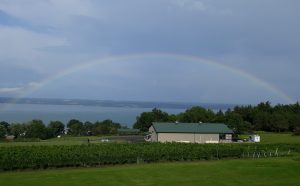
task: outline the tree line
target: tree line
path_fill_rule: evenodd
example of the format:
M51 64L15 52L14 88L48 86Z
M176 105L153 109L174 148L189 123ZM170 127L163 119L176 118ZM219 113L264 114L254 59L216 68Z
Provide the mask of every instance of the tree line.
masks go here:
M108 134L116 134L119 128L126 128L126 126L121 126L121 123L116 123L110 120L97 121L94 123L88 121L82 122L76 119L71 119L66 126L60 121L52 121L47 125L44 124L42 120L33 120L26 123L14 123L10 124L10 123L4 121L0 122L0 138L4 138L6 136L12 135L16 138L32 138L47 139L56 137L60 135L66 134L74 136L86 136Z
M287 105L278 105L272 106L270 102L263 102L255 106L250 105L246 106L237 106L232 109L229 109L225 111L220 110L217 112L197 106L188 109L184 112L177 114L169 114L159 109L155 108L150 112L144 112L137 116L136 121L132 128L139 129L143 132L147 132L153 121L154 122L177 122L196 123L201 122L220 123L224 123L230 127L236 134L240 134L255 131L288 132L293 132L298 135L300 135L300 107L299 103ZM111 120L98 121L93 123L88 121L84 122L75 119L71 119L66 126L60 121L52 121L47 125L44 124L42 120L33 120L26 123L12 123L10 124L4 121L0 122L0 138L4 138L5 136L12 135L16 138L33 138L46 139L56 137L66 133L73 136L84 136L97 135L116 134L119 128L127 128L119 123L116 123Z
M151 125L152 122L181 122L194 123L203 122L220 123L224 123L230 127L237 134L246 133L254 131L286 132L289 131L293 132L298 135L300 135L300 106L298 102L294 104L284 105L279 104L274 106L272 106L270 102L263 102L255 106L250 105L244 106L237 106L232 109L229 109L225 111L220 110L217 112L213 112L212 110L203 108L198 106L187 109L186 111L175 115L173 114L169 114L159 109L155 108L150 112L144 112L139 115L136 119L134 126L134 128L139 129L142 131L148 131L148 129Z

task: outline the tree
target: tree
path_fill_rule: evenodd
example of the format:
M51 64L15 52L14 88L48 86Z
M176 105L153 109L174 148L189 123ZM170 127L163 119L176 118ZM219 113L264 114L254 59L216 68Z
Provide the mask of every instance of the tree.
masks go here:
M92 135L92 131L94 127L94 124L88 121L87 121L83 124L83 128L84 130L86 135Z
M245 124L241 116L241 115L238 114L233 112L228 113L227 111L225 118L226 116L226 123L230 129L231 128L236 134L240 134L244 132L245 132L246 128L245 130Z
M30 121L30 122L26 124L26 132L25 137L28 138L34 138L47 139L48 136L46 127L43 122L44 121L38 120L34 120Z
M122 127L121 126L119 123L115 123L111 120L105 120L101 122L99 121L96 122L92 131L93 135L110 134L116 134L118 129Z
M174 114L170 114L168 117L168 121L171 122L175 122L179 119L177 119L177 115Z
M294 131L297 127L300 128L300 114L294 114L290 116L289 119L289 129L290 131Z
M84 133L83 123L80 121L75 119L71 119L68 123L67 125L68 129L68 134L76 136L80 136L84 135L85 131Z
M24 124L16 123L14 123L10 125L10 128L11 134L15 136L15 138L21 137L25 136L26 132L26 128Z
M296 135L300 135L300 127L296 127L293 132L295 136Z
M200 107L196 106L198 107L193 107L189 109L188 109L183 113L179 114L178 118L180 122L196 123L201 122L211 122L214 118L214 112L208 109L207 111L205 108Z
M95 124L95 127L93 131L93 134L98 135L105 134L109 134L110 130L109 123L108 121L104 122L97 121Z
M168 113L162 111L159 109L155 108L150 112L144 112L139 115L136 119L135 125L134 123L133 128L138 129L145 132L146 130L147 132L150 126L151 126L152 122L165 122L169 121L169 118Z
M47 127L49 135L49 137L57 137L59 135L63 134L64 132L65 125L62 122L58 121L50 121L49 125Z
M109 133L112 134L116 134L118 130L119 128L120 130L121 126L119 123L116 123L111 120L104 120L103 123L109 126Z
M287 119L287 118L284 117L284 114L276 113L274 114L272 114L271 120L271 124L270 126L272 131L282 132L283 131L287 131L289 128L289 123Z
M6 134L9 134L10 132L10 124L4 121L1 121L0 124L0 126L3 126L6 132Z
M256 112L254 118L254 123L253 123L255 127L255 131L256 130L271 131L271 114L267 112Z
M5 137L7 131L6 130L4 126L2 125L0 125L0 139Z
M253 123L253 114L254 110L252 106L250 105L246 106L236 106L233 111L233 112L237 113L241 115L244 121L249 121L247 122Z
M213 122L220 123L224 123L226 120L225 116L222 110L219 110L215 115L214 120L213 118Z
M260 111L263 112L270 112L268 113L272 112L272 107L270 102L268 100L267 102L263 102L258 104L256 108Z

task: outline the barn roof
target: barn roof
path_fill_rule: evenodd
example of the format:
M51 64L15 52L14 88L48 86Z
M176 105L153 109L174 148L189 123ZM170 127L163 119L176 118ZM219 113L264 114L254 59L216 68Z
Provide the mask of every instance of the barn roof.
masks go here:
M225 125L226 124L220 123L173 123L157 122L153 122L152 125L154 129L157 133L208 133L206 134L219 133L230 134L234 132Z

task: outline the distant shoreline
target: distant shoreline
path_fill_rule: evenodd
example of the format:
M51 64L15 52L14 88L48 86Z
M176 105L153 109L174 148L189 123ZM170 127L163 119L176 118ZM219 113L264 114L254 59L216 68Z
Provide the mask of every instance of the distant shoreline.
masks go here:
M207 109L217 110L221 109L222 110L232 108L237 104L228 104L206 103L197 103L169 102L165 102L131 101L121 101L105 100L101 100L69 99L65 99L43 98L21 98L17 99L10 97L0 97L0 104L29 104L52 105L66 105L89 106L107 107L136 108L158 108L181 109L186 109L190 108L194 106L199 106L203 107Z

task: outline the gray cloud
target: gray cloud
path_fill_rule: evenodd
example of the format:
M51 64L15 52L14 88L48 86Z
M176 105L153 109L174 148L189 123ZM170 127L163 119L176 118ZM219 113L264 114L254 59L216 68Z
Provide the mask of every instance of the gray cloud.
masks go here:
M5 0L0 2L0 12L3 17L0 21L0 69L19 69L13 77L6 78L2 76L0 83L9 82L11 83L1 84L0 88L11 87L17 87L23 84L42 81L48 77L72 66L94 59L112 56L141 53L172 53L199 56L241 69L273 85L297 100L300 100L299 88L296 87L300 77L297 72L299 68L300 33L298 1L265 0L241 1L237 0L221 1L199 0L162 0L145 1L141 0L119 1L64 1L54 0L36 1L32 0L24 2ZM188 67L179 64L181 70L186 71L185 77L178 78L168 74L175 66L168 67L163 65L165 59L157 59L158 62L145 63L146 59L140 59L144 67L136 70L136 63L129 63L121 69L130 72L125 74L115 68L111 68L101 73L109 73L105 78L96 73L92 78L86 74L81 77L82 82L92 82L99 79L104 78L107 93L104 98L112 98L106 95L113 95L117 99L139 99L164 100L168 98L180 101L198 99L204 102L255 102L259 99L284 103L283 99L243 79L231 78L226 79L228 72L209 69L212 74L201 70L201 66ZM58 94L48 88L49 95L41 92L35 96L53 96ZM230 92L222 93L228 86L234 93L240 95L232 98ZM122 83L118 83L116 71L122 74ZM156 88L161 89L160 94L156 96L152 91ZM110 93L116 89L125 93L122 95ZM97 94L88 93L88 97L103 98ZM97 91L97 83L87 83ZM80 97L85 97L85 92L74 95ZM194 88L194 84L200 84L202 88ZM29 71L28 75L24 75L22 69ZM132 81L136 81L138 88L132 85ZM153 73L157 78L150 82ZM181 94L168 96L175 91ZM177 84L171 84L174 78ZM66 89L65 96L70 96ZM131 93L138 90L138 95ZM198 75L198 71L202 73L203 77ZM200 68L195 72L192 68ZM119 88L125 84L127 88ZM184 90L193 90L188 93ZM21 81L26 76L26 81ZM152 74L146 75L148 71ZM157 68L153 68L154 63Z

